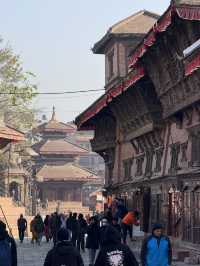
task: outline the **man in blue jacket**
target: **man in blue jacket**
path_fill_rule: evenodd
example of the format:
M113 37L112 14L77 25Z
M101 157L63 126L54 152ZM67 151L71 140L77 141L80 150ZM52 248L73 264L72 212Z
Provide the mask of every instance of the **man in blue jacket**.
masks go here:
M163 226L160 224L155 224L152 231L152 235L145 239L142 246L141 254L141 258L142 266L170 266L172 261L172 253L171 244L169 238L163 234Z

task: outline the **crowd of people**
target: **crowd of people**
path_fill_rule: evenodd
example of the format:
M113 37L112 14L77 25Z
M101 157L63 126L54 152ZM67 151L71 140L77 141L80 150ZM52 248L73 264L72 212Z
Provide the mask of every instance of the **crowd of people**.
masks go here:
M119 200L115 206L107 209L104 213L98 214L90 217L88 214L85 218L83 214L71 213L67 215L55 213L46 216L44 220L38 213L31 222L30 226L30 230L32 234L31 243L40 245L44 235L47 242L52 241L54 246L48 253L44 259L44 266L83 266L84 264L81 253L88 250L89 266L137 266L139 265L132 251L127 244L127 235L129 235L131 241L134 241L133 234L133 225L139 226L139 215L138 211L128 211L122 201ZM163 233L163 227L159 224L154 224L152 234L147 237L142 244L141 253L141 262L142 266L171 266L172 256L170 240ZM0 266L17 266L17 251L14 239L7 233L5 224L0 220ZM21 243L23 243L25 232L27 229L27 222L22 214L18 220L19 238ZM7 261L3 265L2 261Z

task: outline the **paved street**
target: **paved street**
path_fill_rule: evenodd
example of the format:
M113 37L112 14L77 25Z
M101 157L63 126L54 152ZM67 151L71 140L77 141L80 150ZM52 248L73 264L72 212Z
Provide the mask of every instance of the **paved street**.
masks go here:
M25 243L22 244L18 243L18 266L43 266L44 260L46 255L48 251L52 246L52 243L48 244L44 242L43 242L41 246L29 244L31 242L26 240ZM82 254L85 264L86 265L90 264L89 263L88 259L87 252L86 252Z
M22 244L18 243L18 265L21 266L43 266L44 260L46 255L48 251L52 246L52 244L48 244L44 242L43 242L41 246L33 245L29 243L31 242L26 240L25 243ZM89 265L87 249L86 252L81 254L84 260L84 265ZM135 253L139 254L139 247L135 248L134 249Z
M48 251L52 246L52 244L48 244L44 242L43 242L41 246L34 245L30 244L30 242L26 240L23 244L18 243L18 266L43 266L44 260L46 255ZM139 257L140 245L139 245L134 242L129 244L130 245L134 251L135 254L137 258ZM87 250L86 252L81 254L84 260L84 265L87 266L89 265L88 256ZM189 266L186 264L178 262L174 262L172 266Z

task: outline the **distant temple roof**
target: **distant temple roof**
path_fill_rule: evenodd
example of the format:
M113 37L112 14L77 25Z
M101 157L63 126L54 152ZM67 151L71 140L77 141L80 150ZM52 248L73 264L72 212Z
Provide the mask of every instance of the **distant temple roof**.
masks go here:
M134 39L137 35L143 37L150 29L158 19L160 15L153 13L146 10L142 10L115 24L110 28L101 40L94 45L93 50L94 53L104 53L104 49L108 41L112 38L116 36L117 37L129 37L130 39L131 35Z
M64 139L52 139L54 140L49 139L48 140L44 140L32 146L33 149L38 153L43 154L47 154L72 155L84 155L88 154L88 151L80 147L69 142Z
M5 124L3 120L4 119L0 119L0 148L4 148L8 143L12 142L23 141L25 140L25 134L13 128L6 125Z
M68 124L67 124L60 122L56 119L56 116L55 107L53 107L52 116L50 120L49 121L38 126L34 131L41 133L46 132L56 132L67 133L71 133L75 131L76 129L74 125L73 127L70 123Z
M95 180L98 178L96 175L86 170L79 167L80 166L75 165L72 163L67 163L63 165L45 165L40 169L36 175L37 179L39 182L48 181L81 181L86 182L90 181Z

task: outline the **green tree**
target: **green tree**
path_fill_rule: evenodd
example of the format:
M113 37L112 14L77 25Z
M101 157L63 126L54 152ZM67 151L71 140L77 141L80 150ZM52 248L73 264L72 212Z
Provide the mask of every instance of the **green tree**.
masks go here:
M20 130L26 131L30 129L34 123L35 111L32 103L34 98L37 94L37 86L32 82L35 77L31 72L24 71L21 60L19 55L15 55L11 47L4 46L3 40L0 40L0 44L2 47L0 50L0 115L5 117L5 122L14 127Z

